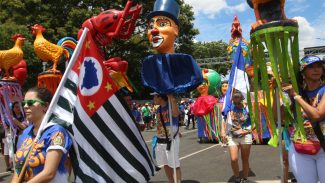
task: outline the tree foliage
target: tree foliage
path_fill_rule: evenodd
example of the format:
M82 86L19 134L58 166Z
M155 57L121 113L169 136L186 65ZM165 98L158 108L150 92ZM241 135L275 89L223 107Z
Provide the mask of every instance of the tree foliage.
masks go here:
M203 42L198 42L194 44L194 49L193 56L197 59L211 58L218 57L227 57L227 47L228 45L220 40L221 41ZM226 63L222 63L220 64L214 64L202 66L203 67L217 71L219 74L226 75L229 70L231 66L231 64L230 63L224 64Z
M27 40L23 48L24 52L24 58L28 65L28 77L24 89L37 84L37 75L42 72L42 65L40 61L36 56L33 50L33 43L35 39L31 33L31 26L37 23L43 25L47 31L43 33L44 37L51 42L55 43L60 39L67 36L76 37L82 23L87 19L95 15L104 10L111 9L123 9L127 0L108 1L106 0L68 0L2 0L0 3L0 50L10 49L14 44L10 39L12 35L19 33L23 35ZM149 54L153 53L147 40L146 31L147 25L146 16L153 8L154 0L138 0L137 2L141 3L143 7L142 13L137 23L136 31L131 39L127 41L116 40L107 50L107 57L120 57L129 62L129 66L128 75L131 80L138 91L136 98L141 98L147 95L148 91L144 89L140 81L140 76L141 60ZM179 40L176 51L191 54L194 52L193 45L193 39L198 34L198 30L193 27L194 14L191 7L185 4L183 0L180 0L181 7L180 24L181 26Z

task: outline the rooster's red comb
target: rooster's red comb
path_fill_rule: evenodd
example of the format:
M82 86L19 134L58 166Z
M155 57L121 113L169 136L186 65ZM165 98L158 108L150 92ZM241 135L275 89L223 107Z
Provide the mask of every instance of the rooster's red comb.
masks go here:
M208 73L209 71L209 70L205 68L206 69L203 69L204 74L205 73Z
M11 39L15 41L19 38L25 38L20 34L16 34L12 36Z

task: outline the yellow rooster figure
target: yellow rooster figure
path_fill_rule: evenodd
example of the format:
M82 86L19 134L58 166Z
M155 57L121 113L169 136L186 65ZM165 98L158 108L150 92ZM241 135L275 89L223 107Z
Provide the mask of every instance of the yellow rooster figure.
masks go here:
M12 36L12 40L16 41L14 47L8 50L0 50L0 65L1 69L3 69L5 73L5 77L2 79L6 79L11 80L15 79L14 77L10 77L9 73L9 69L13 66L17 65L23 58L23 52L22 47L24 43L25 38L20 34L15 34L17 35Z
M45 62L52 61L53 63L53 67L48 71L51 71L55 73L61 72L57 70L57 65L61 58L62 54L64 54L66 58L69 58L69 52L61 46L52 43L48 41L44 38L42 33L46 30L42 25L36 24L32 27L32 32L36 37L34 43L34 50L36 54L42 61L47 61Z

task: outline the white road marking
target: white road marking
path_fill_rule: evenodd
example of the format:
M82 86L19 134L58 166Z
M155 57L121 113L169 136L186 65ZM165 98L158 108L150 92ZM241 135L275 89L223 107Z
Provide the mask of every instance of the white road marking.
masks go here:
M0 176L3 175L11 174L13 172L8 171L10 172L2 172L1 171Z
M180 133L183 134L181 135L185 134L197 131L197 129L193 130L192 130ZM151 140L149 140L144 142L148 143L151 143L153 141Z
M199 150L199 151L194 152L188 155L181 157L180 160L182 160L194 155L195 155L202 152L215 147L217 146L221 146L218 144L214 144L216 145L213 145L204 149Z

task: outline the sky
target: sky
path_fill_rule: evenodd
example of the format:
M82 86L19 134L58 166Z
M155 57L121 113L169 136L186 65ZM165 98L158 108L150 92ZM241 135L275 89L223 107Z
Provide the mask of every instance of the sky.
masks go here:
M243 37L249 41L249 34L252 23L256 21L253 9L249 7L245 0L185 0L186 3L192 6L195 16L194 27L198 29L200 33L195 38L196 41L217 41L221 40L228 43L230 38L230 31L232 22L235 15L238 16L243 32ZM299 51L306 47L325 46L325 0L286 0L285 9L285 13L288 18L294 18L298 20L299 28Z

